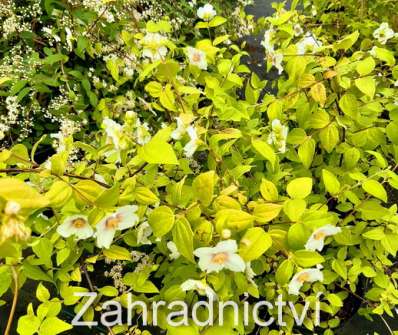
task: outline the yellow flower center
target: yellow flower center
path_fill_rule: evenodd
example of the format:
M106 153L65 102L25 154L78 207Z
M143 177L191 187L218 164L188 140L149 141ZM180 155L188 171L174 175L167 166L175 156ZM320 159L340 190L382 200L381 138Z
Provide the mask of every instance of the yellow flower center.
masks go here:
M314 239L319 241L320 240L324 239L326 237L326 233L321 231L322 232L319 232L315 234L314 235Z
M122 220L122 217L119 213L118 215L109 217L106 221L106 225L105 223L107 229L116 229L119 225Z
M82 228L86 225L86 221L82 218L77 218L72 221L72 224L74 228Z
M201 60L201 55L198 53L194 53L192 58L194 62L200 62Z
M227 253L223 252L222 253L218 253L214 255L213 254L212 261L213 263L218 264L225 264L229 257Z
M297 279L298 282L303 283L309 280L310 278L310 277L309 273L304 273L300 275L299 275Z

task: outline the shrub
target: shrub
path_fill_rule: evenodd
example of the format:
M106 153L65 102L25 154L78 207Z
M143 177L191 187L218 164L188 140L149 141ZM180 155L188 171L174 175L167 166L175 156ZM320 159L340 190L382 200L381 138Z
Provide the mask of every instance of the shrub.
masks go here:
M396 51L397 36L389 26L376 21L380 16L374 8L361 12L369 20L358 26L348 15L332 35L327 24L335 17L318 1L297 11L295 0L288 11L283 4L275 5L275 14L256 23L257 31L266 30L263 43L268 69L276 68L280 75L270 83L278 89L275 95L267 92L267 83L240 61L248 54L222 29L228 20L210 11L201 13L194 30L185 33L190 39L175 34L170 20L149 21L138 32L112 22L93 30L100 42L91 44L76 40L75 58L95 59L105 55L97 50L107 49L107 37L117 43L117 52L101 61L93 61L93 70L87 70L82 60L76 61L73 68L64 54L46 48L44 62L48 78L79 88L77 96L86 108L73 122L66 120L54 138L56 152L43 162L36 157L46 140L42 137L31 148L21 144L12 145L0 153L2 223L0 227L0 255L4 260L0 268L3 279L0 294L7 292L12 283L37 282L36 301L28 305L26 314L18 319L18 334L55 334L71 329L71 325L61 320L60 311L68 305L77 313L86 301L74 294L94 290L101 295L84 316L88 322L97 317L109 297L126 305L128 293L148 304L163 300L168 303L180 299L192 304L205 296L234 301L243 306L245 301L274 300L279 296L292 302L296 314L305 311L301 326L291 308L283 311L284 325L264 327L260 334L292 333L321 330L330 335L339 326L353 299L357 300L366 316L389 314L397 302L395 259L398 248L397 207L390 198L397 187L397 81ZM166 308L161 308L159 328L169 334L250 334L259 331L253 319L245 326L241 320L234 328L231 309L224 327L168 326L165 321ZM117 325L111 330L116 334L139 330L140 311L136 311L137 326ZM83 27L94 20L78 10L75 14ZM317 300L323 315L320 324L316 322ZM95 121L79 133L82 120ZM277 318L277 309L269 310L269 316ZM51 2L45 2L51 13L55 10ZM73 113L64 111L68 120Z

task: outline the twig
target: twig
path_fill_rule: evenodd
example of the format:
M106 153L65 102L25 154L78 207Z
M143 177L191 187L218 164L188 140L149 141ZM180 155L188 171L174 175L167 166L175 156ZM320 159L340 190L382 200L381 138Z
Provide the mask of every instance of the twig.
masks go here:
M90 276L87 270L86 264L84 264L81 266L81 270L82 270L84 274L91 292L96 292L97 290L93 284L91 280ZM111 335L115 335L111 328L108 326L106 326L108 330Z
M379 315L379 316L385 325L391 335L394 335L394 332L393 331L387 322L382 315Z
M14 266L11 266L12 273L14 284L14 295L12 304L6 328L4 335L9 335L10 333L16 309L19 293L18 277L18 273Z

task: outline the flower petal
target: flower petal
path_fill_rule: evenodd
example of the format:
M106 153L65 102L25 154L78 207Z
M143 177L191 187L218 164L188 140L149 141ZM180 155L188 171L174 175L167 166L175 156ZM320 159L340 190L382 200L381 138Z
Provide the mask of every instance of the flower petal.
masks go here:
M234 272L244 272L246 267L246 265L242 258L237 254L230 254L228 260L225 264L225 268L226 268Z

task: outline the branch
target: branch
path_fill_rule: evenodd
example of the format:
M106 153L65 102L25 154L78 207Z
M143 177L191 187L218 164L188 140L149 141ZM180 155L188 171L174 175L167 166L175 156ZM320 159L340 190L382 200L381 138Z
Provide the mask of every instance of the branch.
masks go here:
M15 313L18 300L19 292L18 277L18 273L15 267L11 266L14 284L14 295L12 304L5 331L4 335L9 335L10 333Z

